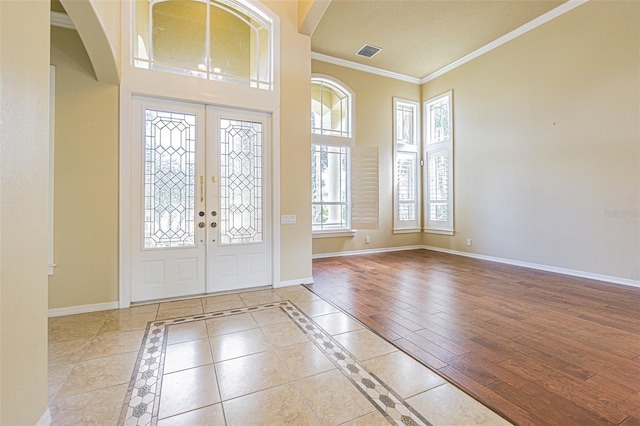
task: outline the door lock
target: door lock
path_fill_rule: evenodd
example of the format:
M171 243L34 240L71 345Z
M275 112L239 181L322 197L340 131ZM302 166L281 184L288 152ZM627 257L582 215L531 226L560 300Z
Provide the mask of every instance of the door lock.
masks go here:
M217 216L217 211L212 211L211 214L213 217Z
M201 222L198 224L199 228L204 228L206 226L204 222Z
M205 216L205 212L204 211L200 211L199 214L200 218L201 217Z
M216 228L217 227L217 223L216 222L212 222L210 226L213 228Z

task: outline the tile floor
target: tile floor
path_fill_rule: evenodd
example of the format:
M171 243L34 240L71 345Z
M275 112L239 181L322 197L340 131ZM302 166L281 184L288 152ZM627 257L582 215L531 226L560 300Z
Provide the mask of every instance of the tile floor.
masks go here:
M121 424L160 425L333 425L422 424L445 425L509 425L506 421L302 286L297 286L136 306L131 308L51 318L49 328L49 403L54 425L108 425Z

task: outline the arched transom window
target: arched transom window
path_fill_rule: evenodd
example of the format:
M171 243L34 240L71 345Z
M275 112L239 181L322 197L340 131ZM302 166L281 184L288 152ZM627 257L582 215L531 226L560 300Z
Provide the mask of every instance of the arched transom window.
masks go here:
M332 136L346 139L343 142L350 144L353 137L353 132L351 120L352 112L352 97L350 91L335 81L326 78L314 77L312 80L312 94L311 98L312 104L312 132L317 143L317 135Z
M136 0L135 7L133 61L135 67L169 72L270 90L273 90L272 63L272 20L253 6L239 0Z

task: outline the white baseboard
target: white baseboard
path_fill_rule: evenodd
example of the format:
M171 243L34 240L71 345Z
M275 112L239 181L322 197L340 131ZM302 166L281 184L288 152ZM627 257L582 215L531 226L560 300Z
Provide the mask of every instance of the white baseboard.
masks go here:
M50 426L52 423L52 419L51 414L49 408L47 408L38 421L35 426Z
M451 254L483 260L523 267L550 272L583 278L590 279L635 287L640 287L640 280L635 280L575 270L527 262L509 259L490 256L430 246L422 246L423 249Z
M315 281L313 281L313 277L307 277L309 278L298 279L283 281L276 285L274 285L274 288L280 288L304 284L311 284Z
M62 308L56 308L48 310L48 317L54 317L84 313L92 312L115 309L119 309L119 302L109 302L93 304L74 306Z
M348 251L330 253L326 253L316 254L312 255L312 259L317 259L335 257L349 256L365 254L385 253L386 252L403 251L421 249L425 247L421 245L415 245L413 246L392 247L386 248L382 248L362 250Z

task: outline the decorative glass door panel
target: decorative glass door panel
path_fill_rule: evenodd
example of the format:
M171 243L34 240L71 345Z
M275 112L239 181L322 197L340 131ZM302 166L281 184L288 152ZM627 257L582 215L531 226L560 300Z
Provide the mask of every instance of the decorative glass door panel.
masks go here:
M196 115L187 114L145 109L144 184L144 248L195 246L195 231Z
M220 118L220 128L220 241L221 245L252 243L261 243L263 239L263 166L262 123Z

